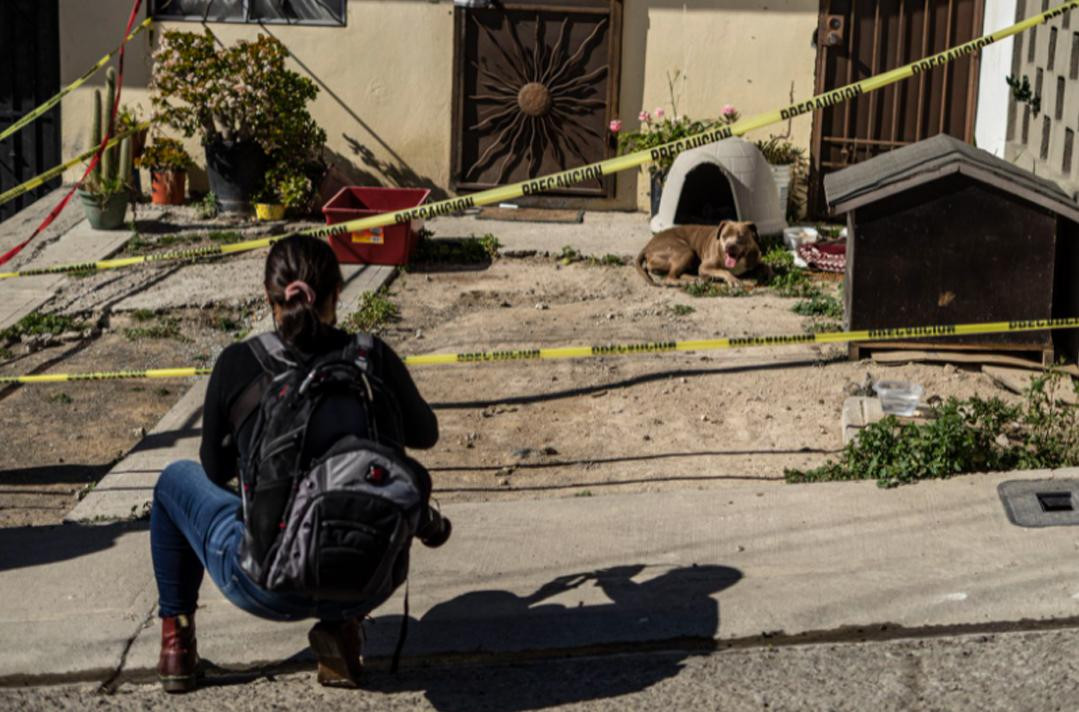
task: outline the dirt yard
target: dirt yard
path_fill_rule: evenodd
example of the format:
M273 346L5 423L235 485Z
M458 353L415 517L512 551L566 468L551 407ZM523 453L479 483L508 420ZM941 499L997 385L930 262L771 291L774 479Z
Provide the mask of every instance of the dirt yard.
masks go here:
M547 496L589 496L605 492L708 487L712 482L733 481L756 487L781 484L784 467L817 466L841 447L840 409L850 387L864 383L867 374L912 379L924 384L928 396L1007 395L980 373L933 365L880 366L847 362L839 347L802 346L773 349L413 368L418 385L439 414L442 436L437 448L420 456L432 470L441 501ZM647 286L632 267L560 263L550 256L499 259L485 268L403 272L389 288L402 316L382 334L401 354L694 338L801 333L809 320L790 311L794 301L758 289L743 297L695 298L681 291ZM24 345L0 361L1 374L210 365L223 346L240 337L260 315L258 279L263 252L195 266L137 269L76 279L48 306L71 315L90 306L92 320L109 313L104 331L26 353ZM25 386L0 390L0 419L4 446L0 451L0 526L55 523L182 395L191 381L126 381Z
M710 483L740 481L752 486L782 481L784 468L819 465L841 448L840 411L849 389L864 383L867 374L911 379L924 384L927 396L1007 395L982 374L947 366L916 364L891 367L845 361L845 347L796 346L782 348L552 361L416 367L412 370L423 394L437 409L443 438L433 451L424 454L443 501L545 496L588 496L610 491L649 491L666 488L707 488ZM485 270L403 274L391 289L403 317L383 335L403 354L695 338L801 333L809 320L790 311L796 300L779 298L762 289L744 297L694 298L679 290L647 286L632 266L562 265L549 258L501 259Z

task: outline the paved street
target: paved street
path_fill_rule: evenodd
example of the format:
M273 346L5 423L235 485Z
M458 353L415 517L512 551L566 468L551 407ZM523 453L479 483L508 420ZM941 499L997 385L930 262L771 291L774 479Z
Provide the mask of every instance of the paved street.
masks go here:
M678 653L624 654L507 665L474 665L405 670L396 678L383 671L369 673L364 691L328 690L315 685L311 670L277 675L240 675L212 678L213 685L183 697L166 696L156 684L124 684L112 695L99 694L93 684L21 689L0 689L0 707L5 709L144 710L167 705L170 709L263 712L282 709L435 710L446 712L512 711L544 708L598 710L833 710L988 712L994 710L1041 712L1075 710L1079 700L1079 630L1070 628L1039 632L985 633L880 642L742 648L707 654Z

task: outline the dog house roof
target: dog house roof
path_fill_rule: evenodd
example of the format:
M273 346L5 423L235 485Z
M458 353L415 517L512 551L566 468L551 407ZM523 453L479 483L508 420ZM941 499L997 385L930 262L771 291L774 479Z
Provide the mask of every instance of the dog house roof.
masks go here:
M952 174L963 174L1079 222L1079 205L1054 182L1040 177L992 154L945 134L940 135L894 150L826 176L824 184L828 206L833 213L843 213Z
M657 232L675 226L682 191L690 172L706 163L717 166L729 182L735 204L738 220L755 222L759 235L778 234L787 226L784 208L780 207L778 191L769 165L755 145L740 138L734 137L682 152L675 160L666 178L658 210L650 224L652 231Z

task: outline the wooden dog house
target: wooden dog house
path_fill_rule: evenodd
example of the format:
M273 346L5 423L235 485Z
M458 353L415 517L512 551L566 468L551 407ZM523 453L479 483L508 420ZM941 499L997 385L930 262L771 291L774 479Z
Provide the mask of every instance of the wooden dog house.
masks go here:
M1079 315L1079 285L1075 279L1079 261L1079 205L1056 184L947 135L937 135L826 176L826 199L833 214L846 213L848 231L845 294L846 328L853 330L1038 319ZM1073 331L1042 331L854 344L850 355L857 359L865 349L902 348L1035 352L1043 362L1052 362L1055 352L1074 361L1079 350L1079 336Z
M724 219L755 222L760 235L780 234L787 224L772 173L760 150L751 142L734 137L682 152L675 160L665 180L658 211L649 225L654 233L677 225L698 224L717 224Z

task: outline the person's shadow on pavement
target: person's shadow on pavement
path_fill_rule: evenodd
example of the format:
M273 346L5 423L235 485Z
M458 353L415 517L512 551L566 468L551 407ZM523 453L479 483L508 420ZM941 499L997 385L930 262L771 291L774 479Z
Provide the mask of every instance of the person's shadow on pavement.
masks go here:
M560 704L613 697L638 691L679 673L683 660L695 650L711 650L719 624L719 605L712 595L735 584L742 576L738 570L723 566L696 566L674 569L649 578L642 564L560 576L525 597L499 590L468 592L430 609L421 619L410 624L404 656L451 652L482 657L493 652L492 663L503 664L507 656L531 651L632 652L638 643L642 649L672 649L686 651L656 657L641 666L634 657L620 655L606 656L570 666L575 674L544 675L537 681L535 666L443 671L405 670L397 677L384 673L369 673L363 687L370 691L396 692L421 689L433 706L446 712L482 709L513 711L536 709ZM598 605L572 601L571 591L590 582L601 588L611 602ZM396 636L401 617L383 616L366 629L386 643ZM567 603L553 603L549 599L561 595Z

